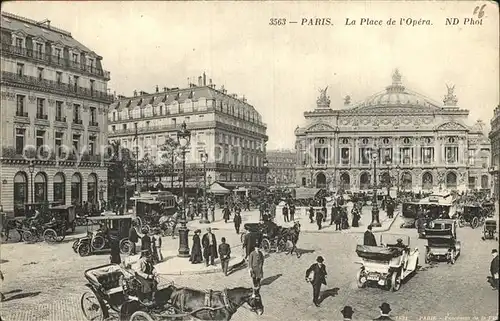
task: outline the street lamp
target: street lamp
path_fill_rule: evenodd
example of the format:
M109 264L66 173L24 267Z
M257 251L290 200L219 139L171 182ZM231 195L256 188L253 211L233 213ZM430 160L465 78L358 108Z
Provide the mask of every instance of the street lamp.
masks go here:
M178 142L182 151L182 169L183 173L182 182L183 209L182 209L179 232L179 242L178 257L189 257L188 234L189 230L187 228L186 223L186 195L185 191L186 171L186 151L187 147L190 143L191 133L186 127L187 127L184 121L180 129L177 133Z
M399 164L396 166L397 174L397 196L395 197L399 197L400 180L400 170L401 168Z
M136 122L134 122L135 128L135 135L136 149L135 147L136 153L136 177L135 196L137 196L140 194L139 191L139 169L138 156L139 152L138 131L138 123Z
M377 180L376 167L378 155L378 149L375 147L374 151L376 152L372 155L372 157L374 168L374 172L373 177L374 181L373 186L373 194L372 211L372 220L371 225L374 227L381 227L381 224L379 220L379 211L377 201Z
M200 221L200 223L206 224L211 222L208 219L208 210L206 193L207 185L206 166L206 165L208 158L208 154L204 152L201 157L201 160L203 164L204 185L203 196L204 200L203 207L203 216L204 216Z
M30 172L30 176L31 198L31 203L34 203L34 197L33 180L33 174L35 170L35 166L32 160L30 160L30 162L28 166L29 174Z
M391 162L388 158L386 161L387 167L387 196L390 197L390 188L392 187L391 180L390 166Z

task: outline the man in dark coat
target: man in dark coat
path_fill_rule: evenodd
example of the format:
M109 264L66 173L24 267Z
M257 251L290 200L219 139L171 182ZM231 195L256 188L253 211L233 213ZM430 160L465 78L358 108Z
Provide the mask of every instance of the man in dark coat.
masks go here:
M387 214L388 218L393 218L394 213L395 205L394 201L391 199L390 198L387 202Z
M309 215L310 223L314 223L314 210L313 206L310 206L309 211Z
M367 246L377 246L377 243L374 235L372 232L372 226L370 225L368 225L367 229L364 234L364 242L363 244Z
M264 255L260 249L258 244L250 254L248 260L248 266L250 275L252 279L254 292L255 294L259 290L261 285L260 283L263 277L263 271Z
M119 243L119 239L115 237L111 237L110 240L110 263L113 264L120 264L121 262L120 252Z
M282 209L282 213L284 218L284 222L289 222L289 217L288 212L289 214L289 210L286 204L285 204Z
M392 320L389 316L391 309L389 304L384 302L379 308L380 308L381 316L373 320Z
M321 230L322 226L322 224L324 217L323 210L321 210L316 213L316 221L318 228L318 230Z
M145 252L143 251L147 250L151 252L151 239L149 235L148 234L147 230L143 229L141 232L144 234L142 238L141 239L141 258L143 254L144 255Z
M341 231L342 229L342 214L340 205L337 204L335 207L335 217L334 219L336 227L335 229L336 231L339 230Z
M208 266L210 260L210 265L215 265L214 260L218 257L217 252L217 244L215 235L211 232L211 228L207 228L207 233L203 236L202 240L203 252L205 260L206 266Z
M129 231L129 240L131 243L131 250L130 255L135 255L136 253L136 244L138 240L138 234L136 228L136 222L134 221Z
M334 203L331 208L331 212L330 225L334 225L333 224L335 220L336 214L336 207Z
M322 256L318 256L316 262L309 267L306 271L306 276L305 274L306 281L311 283L313 288L313 302L318 308L320 305L319 299L321 286L322 284L326 285L326 275L327 277L326 266L323 264L324 260ZM313 277L311 280L310 275L313 271Z
M499 288L499 258L497 249L492 249L492 254L493 258L490 265L490 273L492 277L492 282L494 287L497 289Z
M229 275L228 274L228 269L231 251L230 245L226 243L226 240L223 236L221 239L221 243L219 246L219 252L222 270L225 276Z
M240 213L236 213L233 220L235 228L236 234L239 234L240 227L242 220Z
M294 222L292 221L294 221L295 209L296 211L295 206L292 202L289 206L290 217L290 221Z
M223 210L223 217L226 224L227 222L230 218L231 212L228 205L226 205Z

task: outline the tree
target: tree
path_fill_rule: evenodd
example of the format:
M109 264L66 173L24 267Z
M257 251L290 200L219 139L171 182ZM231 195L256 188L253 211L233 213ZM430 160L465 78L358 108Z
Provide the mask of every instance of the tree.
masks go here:
M112 149L110 152L110 164L108 167L108 200L111 202L119 203L123 201L124 197L124 192L127 187L126 183L130 181L130 177L135 173L135 161L132 156L130 151L126 148L122 148L120 141L114 141L111 143Z
M176 164L178 163L180 154L179 151L179 143L175 140L170 137L167 137L165 142L160 148L161 152L160 163L158 167L158 172L168 174L171 178L171 188L173 188L173 180L174 182Z

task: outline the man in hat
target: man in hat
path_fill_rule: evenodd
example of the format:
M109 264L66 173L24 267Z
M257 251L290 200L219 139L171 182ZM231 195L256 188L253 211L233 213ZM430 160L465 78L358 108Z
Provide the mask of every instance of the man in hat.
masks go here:
M203 235L202 240L203 252L205 260L206 266L208 266L210 260L210 265L215 265L214 259L218 257L217 252L217 244L215 235L211 232L211 227L207 228L207 233Z
M151 251L151 238L148 234L148 230L144 228L140 231L143 233L143 237L141 239L141 257L142 257L144 252L142 251L146 250Z
M490 265L490 274L491 272L493 286L497 289L499 288L499 260L498 251L497 249L493 249L491 253L493 258Z
M322 256L318 256L316 262L309 267L306 271L305 277L306 281L311 283L313 288L313 302L315 306L320 307L320 299L319 301L321 285L323 284L326 285L326 278L327 274L326 270L326 266L323 264L324 260ZM309 277L312 271L313 277L311 278Z
M129 230L129 241L131 244L131 248L130 255L135 255L136 253L136 244L138 240L138 234L136 228L137 222L134 220L132 223L132 225Z
M253 250L249 255L248 260L249 273L252 279L254 289L254 293L260 289L260 283L263 276L263 271L264 255L260 249L260 242L255 244L254 252Z
M352 320L353 310L351 306L346 306L341 310L342 316L343 314L343 321Z
M236 212L233 220L236 233L237 234L239 234L240 227L242 220L240 213Z
M388 303L384 302L385 303L382 303L380 307L379 306L381 315L377 318L373 320L392 320L389 316L389 314L391 310L390 306Z
M323 209L316 212L316 221L318 228L318 230L321 230L322 226L322 224L325 214L324 216L323 212L324 214Z
M372 231L372 224L368 225L367 229L364 234L364 243L362 243L366 246L377 246L377 243L374 235Z
M221 238L221 243L219 246L219 252L222 270L225 276L229 275L228 274L228 269L231 251L231 247L226 242L225 236Z
M141 258L139 261L140 270L136 272L136 276L138 280L141 284L141 292L139 295L141 301L146 301L150 299L154 302L154 296L156 291L157 283L155 279L157 273L155 269L153 264L151 251L148 249L144 249L146 250L141 250Z

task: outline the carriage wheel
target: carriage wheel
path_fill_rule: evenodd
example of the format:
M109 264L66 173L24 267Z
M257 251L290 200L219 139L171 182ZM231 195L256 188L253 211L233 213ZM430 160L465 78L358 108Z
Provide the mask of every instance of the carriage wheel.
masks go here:
M92 248L96 250L100 250L104 248L105 244L105 240L102 236L98 235L93 238L91 242Z
M24 231L22 235L25 242L32 243L36 242L37 238L34 234L29 231Z
M281 239L280 239L279 243L278 241L277 250L278 252L282 252L286 250L286 244L285 240Z
M458 223L459 227L461 227L462 228L465 224L465 220L463 216L464 215L460 215L458 219Z
M91 251L90 249L90 245L86 242L84 242L79 245L77 249L78 254L83 257L89 255Z
M130 318L130 321L155 321L151 315L146 312L142 311L135 311Z
M400 289L401 283L401 272L397 271L393 272L391 280L391 291L394 292L398 291Z
M104 321L105 315L104 308L102 302L98 299L94 293L90 292L86 292L82 295L81 300L81 308L84 315L87 320L98 321Z
M480 226L484 225L485 221L485 217L484 216L480 216L482 217L479 217L478 222L478 226Z
M476 228L477 227L479 222L477 217L474 217L471 221L471 223L470 224L472 229Z
M130 254L131 250L134 244L127 239L122 239L124 240L121 240L119 245L120 251L123 254Z
M271 248L271 244L269 240L266 238L264 238L261 245L262 249L266 252L270 252Z
M57 232L53 229L46 229L43 233L43 237L45 241L49 243L53 243L56 242L57 234Z

